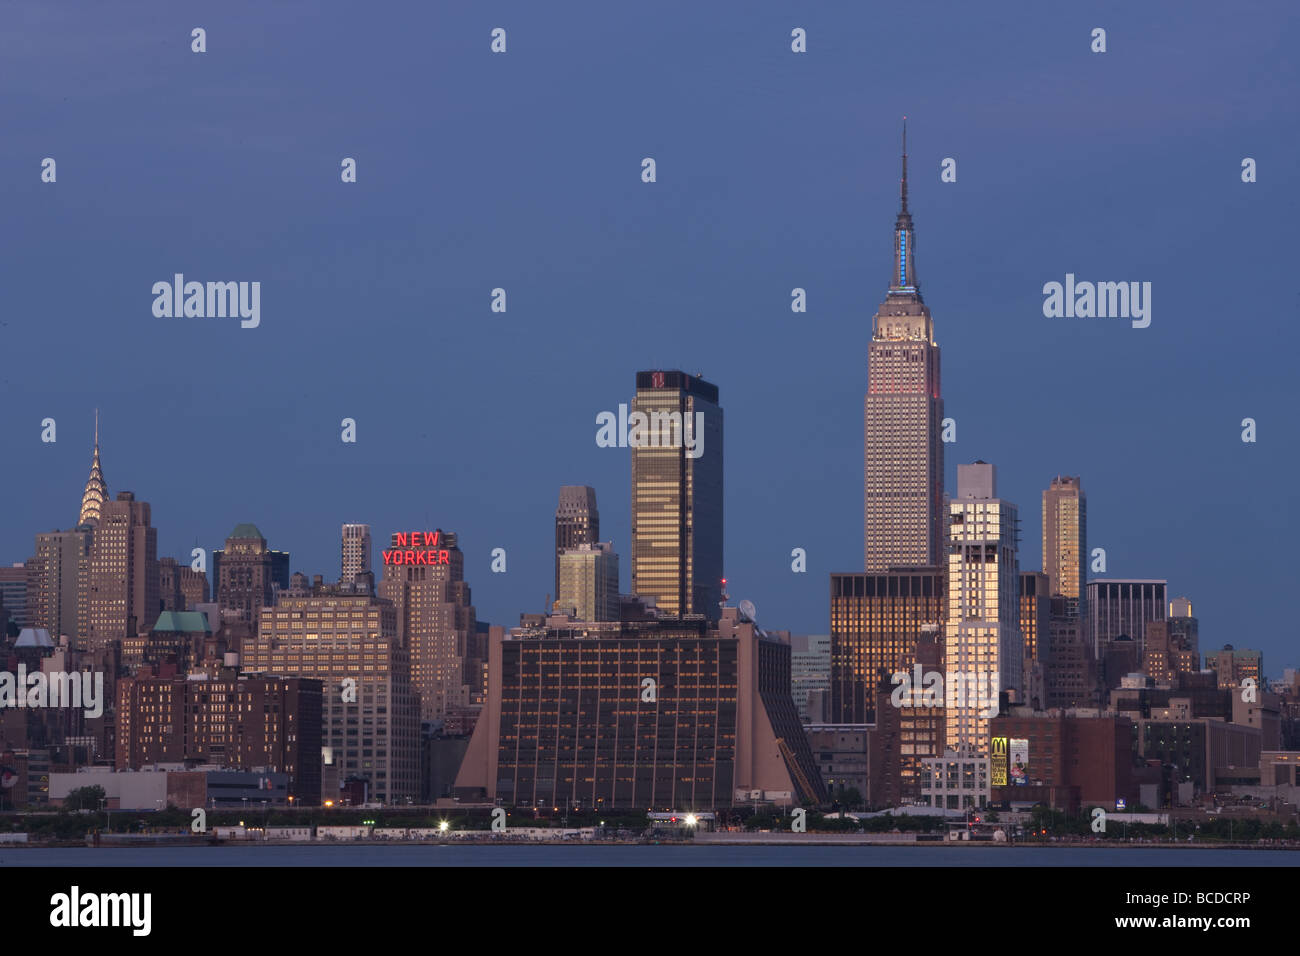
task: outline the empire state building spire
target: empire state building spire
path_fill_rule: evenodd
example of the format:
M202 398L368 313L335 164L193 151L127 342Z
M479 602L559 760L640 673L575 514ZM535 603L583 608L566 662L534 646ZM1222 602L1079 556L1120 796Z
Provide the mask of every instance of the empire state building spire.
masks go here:
M912 218L908 209L907 149L906 138L906 117L904 117L903 130L902 175L900 189L900 211L896 219L894 269L889 288L890 296L904 294L921 302L919 284L916 278L914 256L914 236Z
M92 526L97 526L101 513L101 507L107 499L107 490L101 467L98 433L98 410L96 410L95 431L95 441L91 469L83 495L78 525L88 524Z

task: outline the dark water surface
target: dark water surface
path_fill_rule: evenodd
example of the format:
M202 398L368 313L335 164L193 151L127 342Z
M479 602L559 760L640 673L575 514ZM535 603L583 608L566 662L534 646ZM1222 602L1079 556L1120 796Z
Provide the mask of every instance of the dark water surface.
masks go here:
M1280 850L1039 847L1015 848L956 846L664 846L466 845L392 846L361 844L353 845L59 848L0 848L0 867L45 866L76 867L123 866L158 867L219 866L378 866L453 867L476 866L759 866L989 866L1108 867L1153 866L1188 867L1260 866L1277 867L1300 865L1300 852Z

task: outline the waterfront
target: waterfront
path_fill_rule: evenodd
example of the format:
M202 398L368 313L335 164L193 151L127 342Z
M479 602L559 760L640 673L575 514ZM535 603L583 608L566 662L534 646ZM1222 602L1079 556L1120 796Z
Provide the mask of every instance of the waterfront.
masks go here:
M0 848L0 867L269 867L392 866L439 867L487 866L672 867L680 866L755 867L784 866L1057 867L1282 867L1300 864L1295 851L1150 847L1091 847L1069 846L1017 847L989 846L856 846L526 845L380 845L360 843L337 845L244 845L190 847Z

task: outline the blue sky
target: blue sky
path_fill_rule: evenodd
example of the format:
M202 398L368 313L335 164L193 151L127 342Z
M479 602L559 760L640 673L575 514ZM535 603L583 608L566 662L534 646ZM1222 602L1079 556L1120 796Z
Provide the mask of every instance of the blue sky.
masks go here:
M1270 674L1300 662L1291 610L1296 322L1297 22L1284 3L1039 5L561 4L6 4L0 34L0 271L0 454L4 477L0 562L25 560L38 532L72 525L89 464L94 408L99 406L106 482L151 503L162 555L218 547L235 523L252 520L303 572L337 576L341 522L370 522L379 540L396 530L439 527L459 533L480 618L507 625L541 606L552 585L552 517L561 484L591 484L629 586L629 453L595 446L595 415L630 399L637 369L681 368L717 383L726 417L726 555L733 596L753 599L766 627L826 633L829 572L861 568L862 403L871 317L887 289L898 188L900 116L908 115L918 274L942 350L944 398L959 439L947 448L949 489L958 463L982 459L998 465L1001 494L1021 507L1023 570L1040 567L1040 493L1055 474L1081 474L1089 502L1089 545L1106 548L1110 577L1165 577L1201 618L1202 647L1262 647ZM192 279L261 281L262 323L153 317L151 286L178 271ZM1070 272L1082 280L1152 282L1152 326L1135 330L1123 319L1045 319L1041 286ZM790 313L790 289L807 289L808 313ZM489 52L492 28L507 29L507 54ZM791 548L807 549L808 573L791 573ZM40 183L40 160L56 158L58 182ZM357 159L358 182L340 182L341 158ZM358 443L340 442L342 418L357 419ZM957 183L940 183L942 158L957 159ZM489 311L492 288L507 289L508 312ZM42 418L58 421L58 442L40 443ZM494 547L507 549L507 573L489 573ZM1242 157L1258 161L1258 183L1241 182ZM790 52L792 28L807 30L808 53ZM1107 53L1090 52L1092 28L1107 29ZM190 52L194 26L207 29L207 53ZM644 156L656 158L658 182L640 182ZM1240 441L1242 418L1258 421L1258 442Z

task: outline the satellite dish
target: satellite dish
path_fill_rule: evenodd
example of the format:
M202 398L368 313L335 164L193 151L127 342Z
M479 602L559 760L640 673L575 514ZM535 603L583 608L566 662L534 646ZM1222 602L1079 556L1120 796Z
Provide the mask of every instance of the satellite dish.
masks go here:
M756 609L754 604L747 599L740 601L738 606L743 619L752 622L756 622Z

